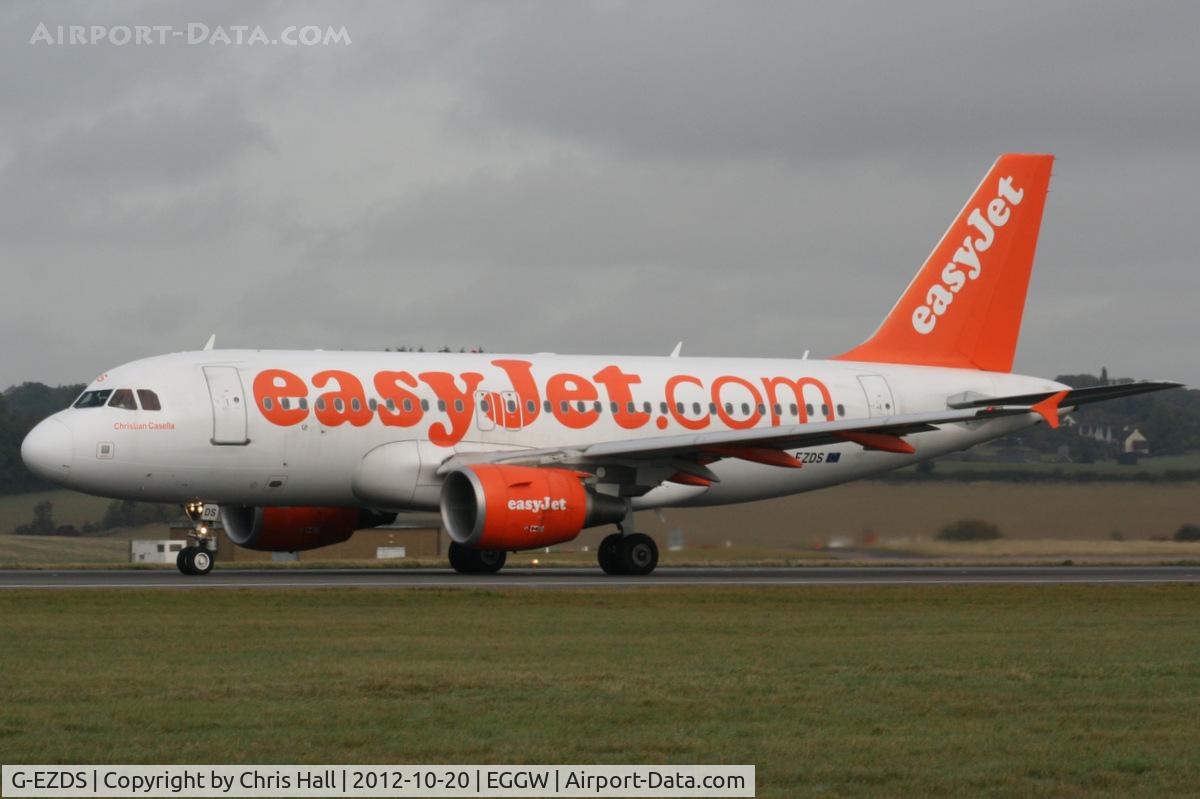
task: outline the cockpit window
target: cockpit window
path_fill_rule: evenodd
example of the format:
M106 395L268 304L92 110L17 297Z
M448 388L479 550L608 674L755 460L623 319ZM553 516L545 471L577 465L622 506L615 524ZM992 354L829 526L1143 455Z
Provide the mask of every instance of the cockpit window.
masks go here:
M157 394L154 391L145 389L137 389L137 396L143 410L148 411L157 411L161 410L161 404ZM285 398L284 403L287 403Z
M113 393L108 404L111 407L129 410L137 410L137 403L135 399L133 391L129 389L116 389Z
M104 406L112 392L111 388L106 390L86 391L75 401L73 408L88 408Z

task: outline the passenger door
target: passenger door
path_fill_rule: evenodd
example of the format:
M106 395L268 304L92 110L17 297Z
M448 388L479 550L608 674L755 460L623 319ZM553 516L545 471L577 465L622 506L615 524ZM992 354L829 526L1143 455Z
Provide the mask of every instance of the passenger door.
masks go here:
M215 445L245 445L249 443L247 432L247 415L242 384L237 368L230 366L204 366L203 370L208 385L213 413L213 432L211 443Z

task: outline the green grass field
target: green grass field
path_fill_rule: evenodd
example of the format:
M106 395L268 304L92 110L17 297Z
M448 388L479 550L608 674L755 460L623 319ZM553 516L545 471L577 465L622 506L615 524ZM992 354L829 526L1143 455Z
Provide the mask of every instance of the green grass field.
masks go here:
M527 762L756 763L760 796L847 795L1155 796L1192 794L1200 782L1196 721L1200 716L1200 586L922 587L505 592L423 590L34 592L0 593L0 759L7 763L133 762L390 763Z

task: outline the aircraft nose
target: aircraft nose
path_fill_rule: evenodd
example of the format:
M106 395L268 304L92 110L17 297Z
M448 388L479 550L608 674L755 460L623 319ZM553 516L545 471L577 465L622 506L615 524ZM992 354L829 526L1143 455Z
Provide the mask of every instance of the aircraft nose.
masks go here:
M73 437L70 429L60 421L52 418L43 421L33 428L23 441L21 448L21 456L27 467L36 474L51 481L60 481L69 474L73 451Z

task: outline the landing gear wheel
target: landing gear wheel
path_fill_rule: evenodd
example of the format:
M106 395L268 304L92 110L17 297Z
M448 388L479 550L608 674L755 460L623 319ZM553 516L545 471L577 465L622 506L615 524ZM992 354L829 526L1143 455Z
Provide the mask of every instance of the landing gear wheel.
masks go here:
M193 552L190 559L191 573L198 576L206 575L211 572L215 563L215 559L209 550L202 548L193 548Z
M611 575L620 575L624 573L621 551L622 535L618 533L614 533L605 537L601 542L597 550L597 559L600 566L605 573Z
M506 551L502 550L476 550L477 573L492 574L499 572L505 564L507 555Z
M185 547L178 552L176 562L177 567L180 572L185 575L193 575L191 561L192 547Z
M650 574L656 567L658 560L658 549L656 544L650 536L643 534L636 533L625 537L620 544L620 558L625 574L641 576Z
M455 542L451 542L449 546L448 554L451 567L456 571L460 573L473 573L472 567L473 563L472 555L473 551Z
M503 550L481 550L471 549L451 541L448 554L451 566L459 573L470 574L492 574L498 572L505 565L507 553Z

